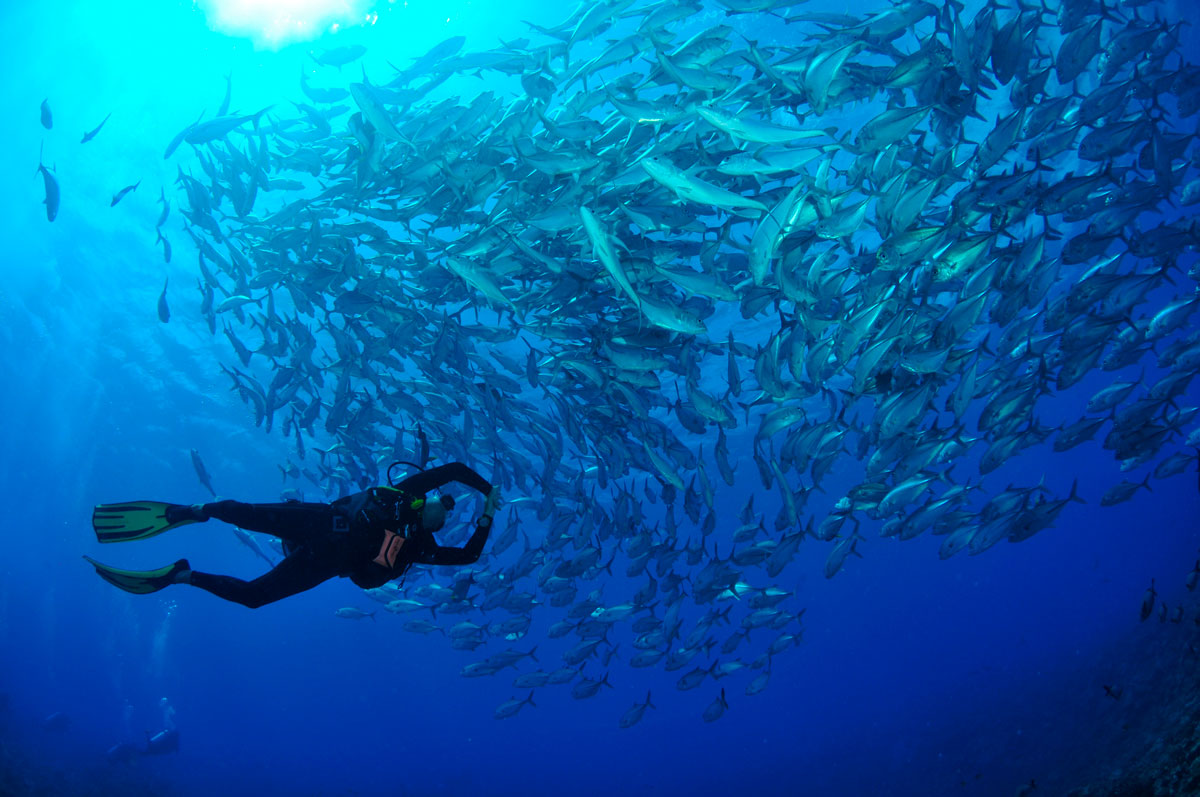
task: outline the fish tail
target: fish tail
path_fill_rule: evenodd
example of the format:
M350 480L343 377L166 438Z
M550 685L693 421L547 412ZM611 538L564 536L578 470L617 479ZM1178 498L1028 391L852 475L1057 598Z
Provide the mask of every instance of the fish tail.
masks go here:
M259 124L261 116L274 107L273 104L265 107L252 116L252 125L257 132Z

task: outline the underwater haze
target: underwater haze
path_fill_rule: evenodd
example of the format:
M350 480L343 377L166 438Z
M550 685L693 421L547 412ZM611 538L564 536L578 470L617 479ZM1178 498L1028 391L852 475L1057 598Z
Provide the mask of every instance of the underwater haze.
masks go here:
M2 479L10 508L0 560L0 793L19 795L709 795L1200 795L1200 257L1200 45L1191 0L966 1L609 0L570 7L547 2L69 2L5 5L4 262L0 293ZM141 572L186 558L196 570L253 580L286 558L280 539L212 520L123 545L101 544L89 523L96 504L333 501L425 466L464 461L500 489L501 503L481 558L461 567L415 565L402 579L368 590L343 577L253 610L181 583L145 595L119 591L81 557ZM463 545L485 503L456 487L443 545Z

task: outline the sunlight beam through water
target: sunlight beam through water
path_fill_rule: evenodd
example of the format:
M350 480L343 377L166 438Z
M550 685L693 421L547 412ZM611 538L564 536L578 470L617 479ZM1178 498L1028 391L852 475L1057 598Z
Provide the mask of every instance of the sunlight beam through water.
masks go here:
M312 40L331 30L370 21L368 12L372 4L371 0L197 0L197 6L205 13L210 28L223 34L248 37L259 47L276 49L291 43Z

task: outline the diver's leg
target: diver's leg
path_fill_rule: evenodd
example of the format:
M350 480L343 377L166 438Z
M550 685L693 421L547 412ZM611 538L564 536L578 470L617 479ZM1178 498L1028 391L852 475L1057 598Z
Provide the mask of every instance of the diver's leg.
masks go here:
M254 609L310 589L339 574L333 564L324 560L311 549L301 548L286 558L270 571L256 579L248 581L229 576L217 575L192 571L182 581L210 592L219 597Z
M205 515L237 526L245 530L270 534L286 541L301 544L320 538L334 530L335 512L329 504L293 502L262 504L252 504L228 500L202 505Z

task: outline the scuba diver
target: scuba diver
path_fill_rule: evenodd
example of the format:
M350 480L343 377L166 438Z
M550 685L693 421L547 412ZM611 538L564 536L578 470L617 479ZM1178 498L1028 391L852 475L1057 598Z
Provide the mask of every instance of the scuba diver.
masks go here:
M164 729L155 734L145 731L145 745L141 749L131 742L121 742L108 749L106 753L106 758L110 764L131 764L140 757L155 755L165 755L179 752L179 733L175 720L175 710L167 698L163 697L159 702L159 706L162 711ZM125 722L127 730L132 713L132 706L126 701Z
M189 584L253 609L313 588L334 576L348 577L362 589L376 588L403 575L411 565L467 565L477 561L486 542L500 501L499 490L466 465L456 462L417 472L394 485L374 487L327 503L282 502L256 505L230 500L188 506L149 501L95 506L92 525L101 544L145 539L189 523L218 519L246 530L274 535L283 539L285 558L269 572L251 581L192 570L186 558L154 571L129 571L110 567L85 556L101 577L125 591L141 594L155 592L173 584ZM426 494L451 482L462 483L486 496L484 509L467 544L460 548L438 546L433 535L445 525L447 511L455 507L454 499L446 493L431 501Z
M179 752L179 731L174 728L169 728L152 735L149 731L145 732L146 737L145 746L139 749L136 745L128 742L119 743L108 749L105 754L107 761L111 764L131 764L140 757L155 755L165 755Z

